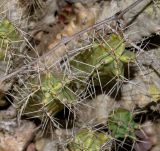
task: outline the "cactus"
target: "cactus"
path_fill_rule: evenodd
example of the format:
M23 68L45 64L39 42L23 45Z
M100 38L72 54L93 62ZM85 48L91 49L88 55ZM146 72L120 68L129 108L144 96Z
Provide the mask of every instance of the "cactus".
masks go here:
M138 129L138 125L134 122L132 115L128 110L121 108L119 108L115 110L110 114L109 120L108 118L108 123L109 131L110 129L112 133L115 138L124 138L128 137L132 139L136 139L135 132L136 129Z
M5 40L3 44L5 45L7 43L18 40L19 39L19 35L16 29L12 23L7 19L3 19L0 24L0 39L2 43L4 39Z
M72 142L68 145L69 151L97 151L103 148L102 147L102 146L109 142L110 141L111 141L110 137L106 134L101 132L95 131L91 129L86 128L82 128L84 129L79 130L76 134Z
M39 90L30 97L29 101L24 113L30 115L28 114L40 117L41 111L43 114L44 110L48 114L53 117L65 107L63 106L73 106L79 99L85 90L88 89L88 82L89 78L94 78L95 85L99 85L97 78L97 74L96 70L98 70L100 75L101 80L106 76L111 77L115 76L117 77L124 74L124 65L130 61L135 58L135 54L129 51L125 51L125 44L121 37L115 34L111 34L107 40L103 43L99 44L95 43L91 49L81 53L74 58L69 62L71 66L72 75L74 75L73 78L69 78L70 76L66 74L61 73L61 75L55 75L50 73L44 74L46 75L41 75L41 86ZM103 82L107 83L105 77ZM35 83L32 81L32 86ZM32 91L33 92L35 91L35 87ZM88 94L91 95L93 94Z
M0 60L4 60L3 59L5 55L5 51L9 46L11 43L12 42L17 41L19 38L19 34L12 23L7 19L3 19L0 24L0 46L1 44L0 51Z
M113 78L115 76L117 77L124 76L124 65L135 59L135 55L133 52L125 50L125 43L121 37L115 34L108 35L110 36L106 38L106 41L99 43L98 42L94 42L93 46L90 49L86 50L83 52L74 57L74 59L70 61L70 63L73 73L74 71L76 76L77 75L81 77L83 79L87 77L92 77L96 79L97 77L97 69L101 78L105 77ZM106 78L105 78L105 82L106 82Z
M51 73L48 73L41 75L41 86L39 86L39 84L35 80L31 82L32 88L32 92L36 92L29 98L29 102L28 102L24 112L24 114L31 116L37 116L41 118L43 113L47 113L48 115L52 117L54 116L64 108L64 106L72 106L75 102L77 98L76 95L76 93L72 91L70 83L73 80L61 75L56 75Z

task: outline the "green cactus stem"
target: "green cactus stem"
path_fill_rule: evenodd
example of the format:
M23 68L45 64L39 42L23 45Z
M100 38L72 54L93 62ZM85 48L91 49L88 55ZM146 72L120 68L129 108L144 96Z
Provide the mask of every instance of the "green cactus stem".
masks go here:
M68 145L69 151L98 151L103 148L101 147L106 143L112 140L110 138L107 134L100 132L92 130L92 129L85 128L78 131L78 132L75 136L73 141Z
M0 38L1 42L3 39L7 41L4 42L10 42L15 41L19 39L19 34L13 24L7 19L3 19L0 24Z
M136 139L135 132L135 131L138 127L138 126L133 120L132 114L128 110L121 108L119 108L115 110L110 114L110 116L108 120L108 124L109 130L111 130L113 137L118 138L124 138L128 137L132 139Z
M24 114L32 116L34 116L42 118L42 114L45 113L50 116L52 117L54 116L64 108L64 106L68 106L69 107L76 103L77 97L76 98L76 93L72 91L70 83L73 80L65 77L66 76L60 75L56 75L49 73L46 74L41 76L41 86L38 85L40 84L33 84L36 83L32 81L33 88L32 89L33 93L37 88L38 90L30 97L24 112ZM39 90L38 88L39 86Z
M19 34L12 23L7 19L3 19L0 23L0 60L4 60L3 59L5 55L5 51L9 46L12 42L16 41L20 38Z
M124 73L124 68L125 64L130 63L128 62L134 61L135 57L135 53L131 52L132 51L125 50L125 45L126 45L124 41L120 36L115 34L112 34L108 36L105 41L101 42L102 43L95 42L91 48L81 53L74 57L74 59L70 61L71 68L74 73L78 76L86 78L87 77L93 77L97 78L97 70L98 70L100 77L106 76L107 77L113 78L114 76L119 77L121 74L123 77Z

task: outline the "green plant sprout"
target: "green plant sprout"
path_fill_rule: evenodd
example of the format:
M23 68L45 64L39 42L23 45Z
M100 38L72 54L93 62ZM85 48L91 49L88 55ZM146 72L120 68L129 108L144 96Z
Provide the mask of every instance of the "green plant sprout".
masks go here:
M106 134L102 132L95 131L91 129L86 128L82 128L84 129L79 130L76 134L73 140L68 146L69 151L98 151L103 148L102 147L102 146L109 142L110 141L111 141L110 137Z
M135 140L136 138L135 134L135 130L138 129L138 125L134 122L131 112L128 111L128 110L121 108L119 108L115 110L110 114L110 116L108 120L108 126L110 131L111 129L112 135L116 138L124 138L128 137Z

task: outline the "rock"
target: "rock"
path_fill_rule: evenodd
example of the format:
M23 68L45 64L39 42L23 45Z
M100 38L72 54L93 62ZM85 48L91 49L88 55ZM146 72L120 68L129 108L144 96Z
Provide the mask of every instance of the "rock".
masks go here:
M157 4L150 3L152 1L148 0L145 0L140 3L135 7L132 9L128 10L128 12L126 13L121 21L123 27L123 24L129 24L125 33L129 38L129 39L133 41L137 41L145 37L145 36L149 36L154 33L157 33L160 29L160 19L158 16L160 15L159 2L157 2ZM101 9L101 14L99 17L99 21L114 15L116 13L126 8L130 5L136 1L134 0L120 0L122 1L114 0L110 1L105 1L102 6ZM149 3L151 4L148 6L147 6Z
M9 83L3 82L0 81L0 107L2 107L7 106L9 102L4 98L5 94L5 92L7 92L10 88L12 84L12 82ZM0 78L2 76L0 72ZM1 68L1 63L0 66ZM4 76L4 75L3 74L3 76Z
M21 7L19 7L18 3L17 5L17 0L13 0L7 1L9 0L0 0L1 8L0 6L1 18L5 17L3 18L8 17L6 18L12 21L12 22L16 24L17 28L18 26L25 27L27 21L23 19L22 18L22 11Z
M160 94L160 79L159 75L160 71L159 67L160 65L160 59L159 61L160 53L159 55L160 50L159 48L157 49L150 50L147 52L145 51L139 55L138 54L137 60L137 64L139 64L135 67L139 70L136 74L136 77L132 80L122 86L122 103L121 101L122 106L128 106L128 108L132 108L136 105L141 108L145 107L147 105L152 102L156 102L159 100Z
M83 123L86 124L91 123L89 124L104 123L102 124L106 123L107 120L110 112L116 108L120 106L119 105L115 100L111 98L107 95L102 95L104 94L97 96L95 99L87 101L87 104L86 102L81 105L79 111L79 118L78 120Z
M35 139L35 143L36 151L64 151L64 150L66 151L66 142L68 142L73 136L73 130L71 129L57 129L54 131L52 131L51 137L47 137L47 136L45 137L40 135L40 133L37 133Z
M37 139L35 146L36 146L36 150L39 151L58 151L58 145L57 141L46 138L42 138L38 140Z
M160 65L160 58L159 60L160 56L160 48L157 44L157 48L149 50L150 51L144 51L140 53L137 57L137 61L140 66L144 66L149 68L153 70L153 71L157 71L158 74L160 71L160 67L159 69ZM160 82L155 76L152 78L156 78L157 83L158 81L157 85L158 83L160 87ZM152 46L152 43L151 44Z
M145 81L144 80L143 78L136 78L126 85L123 86L122 93L122 102L121 100L122 106L123 106L128 109L130 110L134 108L135 104L136 105L141 108L145 107L145 106L154 101L157 101L153 99L151 93L150 95L149 89L151 85Z
M8 103L6 102L7 101L1 98L0 101L0 107L3 107L8 105Z
M146 134L145 135L143 131L139 130L136 131L137 140L139 140L135 143L134 147L135 151L143 151L141 150L145 151L148 151L152 148L153 144L150 140L150 139Z
M32 143L30 144L29 144L26 151L36 151L35 146L36 145Z
M0 123L0 130L5 131L12 133L13 133L15 129L17 126L16 119L8 119L10 120L6 119L8 120L4 119L6 120L1 120Z
M153 123L149 121L147 121L142 125L141 126L142 129L144 134L147 136L148 136L148 137L150 141L153 145L152 149L149 151L159 151L160 147L159 141L160 143L160 136L159 138L160 134L160 130L159 132L160 126L160 121L158 120L157 122L153 122ZM139 142L141 142L140 140Z
M154 147L150 150L153 151L159 151L160 147L160 145L158 145Z
M84 0L86 1L82 0L65 0L66 2L73 3L80 3L85 4L90 3L94 3L99 0Z
M24 120L22 120L20 125L17 124L16 120L4 120L6 121L1 121L0 126L1 124L0 139L0 151L23 151L27 146L27 145L32 139L36 130L36 126L32 122ZM3 125L5 126L2 126Z
M0 120L5 119L12 119L16 117L16 108L12 106L11 106L6 110L4 110L0 111Z
M159 146L160 139L159 135L160 137L159 127L160 129L160 121L157 121L157 124L156 122L154 123L155 122L151 123L150 121L145 122L142 126L141 126L143 130L144 134L146 134L149 138L152 143L155 147L156 149L157 147L155 146Z
M49 135L42 136L41 134L42 134L40 130L39 133L36 134L34 141L35 141L35 145L36 151L67 151L67 143L72 139L73 135L73 129L56 129L50 133L52 133L53 134Z

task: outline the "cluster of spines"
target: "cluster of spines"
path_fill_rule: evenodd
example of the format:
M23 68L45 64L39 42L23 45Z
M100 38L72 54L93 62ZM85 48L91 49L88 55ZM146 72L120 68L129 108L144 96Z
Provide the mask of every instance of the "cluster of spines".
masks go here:
M89 80L93 80L95 86L100 86L99 79L102 85L104 85L111 79L114 77L118 79L119 78L124 76L124 66L135 59L135 55L132 51L125 50L125 42L122 37L116 34L109 34L106 40L101 43L95 41L93 45L88 49L80 53L71 59L68 63L70 71L67 73L65 68L60 72L55 71L53 72L47 72L47 71L40 75L40 81L36 79L30 81L32 86L31 91L33 92L35 91L29 99L28 103L24 110L24 115L31 117L37 117L41 120L43 125L44 116L50 120L53 120L56 115L60 112L66 107L69 108L74 106L81 100L82 100L86 97L81 94L84 92L87 94L92 95L89 91L88 86ZM110 119L109 125L109 129L113 132L114 137L123 136L124 138L125 133L134 137L134 121L131 126L131 130L125 131L125 127L121 125L114 125L113 120L115 117L113 114ZM121 120L121 122L126 122L122 124L128 124L126 120L131 119L129 112L121 110L117 110L115 115L124 115ZM98 148L104 143L103 141L98 144ZM89 146L96 147L90 144L84 144ZM99 142L94 137L93 143L94 141ZM84 132L88 133L91 132L87 130ZM99 133L96 135L104 135ZM69 145L72 149L72 145ZM98 70L98 75L96 74ZM78 137L79 140L79 136L74 136ZM63 73L65 70L65 74ZM37 89L37 91L34 90ZM119 129L119 131L116 130Z

